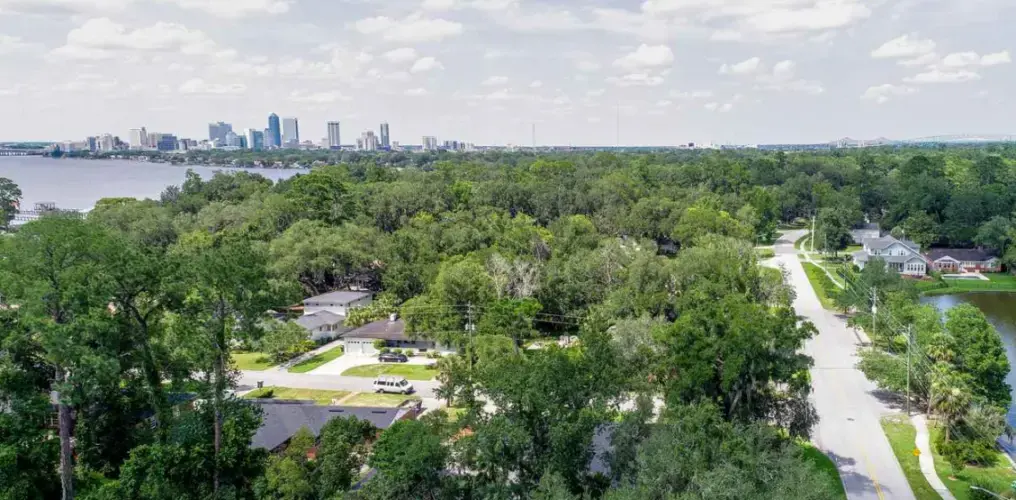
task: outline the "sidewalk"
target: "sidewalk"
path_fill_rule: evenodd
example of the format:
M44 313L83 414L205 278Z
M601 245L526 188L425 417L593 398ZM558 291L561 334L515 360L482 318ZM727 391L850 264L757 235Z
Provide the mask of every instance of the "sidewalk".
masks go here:
M943 483L934 468L934 461L930 445L930 435L924 415L920 414L910 417L916 431L916 444L917 448L920 452L919 459L920 468L931 487L941 496L943 500L955 500L955 498Z
M288 372L289 368L315 356L336 348L342 348L342 339L339 340L335 340L283 363L269 368L263 371L270 372Z

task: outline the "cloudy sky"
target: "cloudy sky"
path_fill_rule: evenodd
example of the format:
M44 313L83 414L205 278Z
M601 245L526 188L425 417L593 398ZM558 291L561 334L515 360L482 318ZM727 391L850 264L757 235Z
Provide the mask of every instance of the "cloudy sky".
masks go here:
M1016 133L1016 65L1016 38L1009 25L1016 16L1016 1L997 0L0 0L0 140L66 140L107 132L124 136L133 127L205 139L208 121L226 120L236 129L265 127L268 113L300 118L302 139L318 140L326 134L326 120L342 121L342 142L351 144L362 131L388 120L393 140L418 145L423 134L484 144L531 144L534 123L539 144L614 145L623 144L818 142L841 138L907 137L967 133Z

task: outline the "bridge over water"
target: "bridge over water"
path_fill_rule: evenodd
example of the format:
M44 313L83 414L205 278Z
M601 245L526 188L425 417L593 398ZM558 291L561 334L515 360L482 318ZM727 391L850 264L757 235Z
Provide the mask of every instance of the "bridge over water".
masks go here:
M0 157L9 156L41 156L44 152L41 150L36 150L16 149L4 148L0 147Z

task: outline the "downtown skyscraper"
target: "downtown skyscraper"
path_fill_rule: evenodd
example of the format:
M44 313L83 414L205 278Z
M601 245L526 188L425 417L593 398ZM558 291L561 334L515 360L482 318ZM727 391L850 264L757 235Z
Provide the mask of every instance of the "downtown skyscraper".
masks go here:
M341 149L340 128L340 122L336 121L331 121L327 123L327 135L328 147L331 149Z
M282 119L282 141L281 146L287 148L298 148L300 141L298 119L294 117L290 117Z
M231 124L222 122L209 123L209 141L218 146L224 146L227 142L227 134L233 131Z
M282 140L280 120L278 116L274 112L268 116L268 126L267 133L265 137L265 148L279 148L283 146Z
M386 122L380 124L380 145L382 149L389 150L391 145L390 142L389 124Z

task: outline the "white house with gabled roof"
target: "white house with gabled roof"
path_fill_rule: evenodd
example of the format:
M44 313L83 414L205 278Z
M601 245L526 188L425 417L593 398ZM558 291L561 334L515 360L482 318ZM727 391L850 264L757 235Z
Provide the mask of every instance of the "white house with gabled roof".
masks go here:
M862 243L863 249L853 254L853 263L862 270L870 260L881 259L886 263L887 267L901 274L911 276L923 276L927 273L928 261L920 252L920 246L911 240L899 240L889 235L880 237L865 239Z

